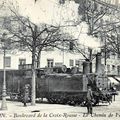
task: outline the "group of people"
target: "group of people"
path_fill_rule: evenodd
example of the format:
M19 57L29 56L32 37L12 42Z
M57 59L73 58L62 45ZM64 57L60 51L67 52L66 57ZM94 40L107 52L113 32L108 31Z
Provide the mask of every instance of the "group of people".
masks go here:
M87 90L86 101L87 113L92 115L93 111L93 108L92 103L94 99L91 87L88 83L87 88ZM28 84L26 84L23 89L22 96L22 101L25 107L26 105L27 107L27 103L30 102L31 97L30 96L30 85Z
M86 99L86 103L88 114L92 114L92 110L93 112L92 108L92 104L93 96L92 92L91 87L90 85L87 86L88 88ZM30 100L31 96L30 98L30 85L28 84L26 84L23 89L22 96L22 104L23 102L24 106L27 106L27 104Z

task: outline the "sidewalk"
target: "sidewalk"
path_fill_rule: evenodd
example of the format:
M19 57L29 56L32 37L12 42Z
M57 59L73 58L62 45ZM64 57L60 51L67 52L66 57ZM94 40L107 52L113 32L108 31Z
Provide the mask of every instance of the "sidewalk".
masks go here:
M82 116L87 112L86 107L76 106L63 105L57 104L56 104L38 103L37 102L35 106L31 106L30 102L27 107L24 107L22 103L20 102L7 101L7 104L8 110L3 111L2 109L0 112L0 120L97 120L95 119L100 120L119 120L120 118L120 93L117 97L116 95L116 101L113 101L110 106L108 103L102 103L98 106L93 107L93 111L94 115L92 118L89 114L89 116ZM111 117L108 116L111 115ZM1 104L1 100L0 102Z
M7 101L7 108L9 109L5 110L2 110L2 112L35 112L33 111L37 112L41 112L42 110L42 112L47 110L51 110L57 108L64 108L68 107L68 108L72 106L65 105L55 104L40 103L36 103L36 105L34 106L31 105L31 103L27 103L27 105L25 108L23 104L24 103L12 101ZM1 100L0 102L1 104Z
M73 106L64 105L54 104L38 103L40 104L37 103L35 106L31 106L31 103L28 103L26 108L25 106L24 108L23 103L19 102L7 101L7 108L9 109L5 110L1 110L0 113L0 120L49 120L47 119L51 120L55 120L60 118L59 117L55 117L54 119L49 116L50 114L54 114L57 111L59 111L60 115L61 114L63 113L60 113L60 110L68 110L66 111L70 110L71 106L72 108ZM1 100L0 102L1 104ZM48 117L45 117L46 116Z

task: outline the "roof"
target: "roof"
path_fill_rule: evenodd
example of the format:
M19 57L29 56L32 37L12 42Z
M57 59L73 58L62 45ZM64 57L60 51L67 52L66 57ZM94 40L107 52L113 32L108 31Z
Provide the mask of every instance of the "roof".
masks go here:
M116 84L120 84L120 82L118 82L115 78L111 77L110 77L107 78L111 81L109 82Z
M115 77L118 82L120 82L120 77Z

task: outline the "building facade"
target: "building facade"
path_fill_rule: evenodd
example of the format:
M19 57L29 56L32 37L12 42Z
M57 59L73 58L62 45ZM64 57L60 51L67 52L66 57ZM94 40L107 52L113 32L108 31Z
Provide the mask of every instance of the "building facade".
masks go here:
M65 65L69 68L76 66L80 68L80 71L82 71L82 64L85 59L82 55L82 54L74 52L66 51L62 51L55 49L51 51L42 51L40 59L40 68L49 67L64 65ZM25 64L30 65L32 60L31 59L31 53L23 51L18 51L15 53L10 53L8 50L6 53L5 63L6 65L6 69L19 69L19 65L23 65ZM109 58L106 59L106 68L107 74L119 74L120 68L119 58L115 55L111 54ZM1 49L0 56L0 60L1 66L0 64L0 69L3 69L3 53ZM93 72L95 72L95 61L93 61ZM102 63L104 66L105 62L104 57L102 60ZM113 1L113 3L117 3L117 1ZM4 16L8 15L5 12ZM107 1L103 0L106 2L109 2Z
M100 0L109 4L116 5L118 6L120 3L120 1L118 0Z
M82 62L84 59L84 57L79 53L73 53L57 50L53 51L42 51L41 55L40 64L40 68L44 68L47 67L52 68L50 67L57 66L66 65L66 67L70 68L76 66L81 68L82 70ZM31 65L31 60L32 62L31 57L32 59L31 54L30 52L25 52L25 51L23 52L19 52L12 54L14 53L7 53L6 51L5 63L6 69L12 70L15 69L19 69L19 65ZM0 64L0 69L3 69L3 53L0 53L0 60L1 66Z

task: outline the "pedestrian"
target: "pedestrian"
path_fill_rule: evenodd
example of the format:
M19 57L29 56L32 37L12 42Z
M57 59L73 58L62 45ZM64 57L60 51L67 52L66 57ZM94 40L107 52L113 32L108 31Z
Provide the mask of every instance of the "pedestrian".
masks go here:
M116 93L117 93L116 88L114 84L115 83L113 83L110 89L111 89L113 100L114 101L115 101L115 97Z
M23 95L23 102L24 106L27 106L27 104L29 101L29 99L30 93L28 84L26 84L24 88Z
M91 88L91 87L88 83L87 88L87 92L86 101L87 113L92 115L93 111L92 104L93 96Z

